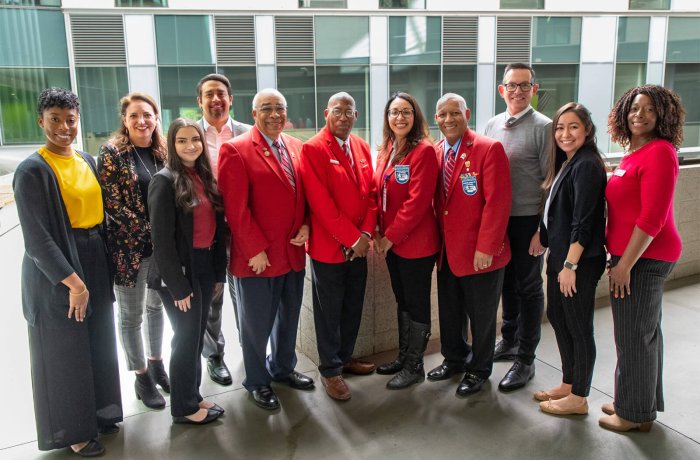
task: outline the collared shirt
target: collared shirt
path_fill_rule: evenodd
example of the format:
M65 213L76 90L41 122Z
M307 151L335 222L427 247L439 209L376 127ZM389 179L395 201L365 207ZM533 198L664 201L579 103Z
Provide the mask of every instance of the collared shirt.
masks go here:
M459 149L461 145L462 137L460 137L458 141L453 145L450 145L447 140L446 138L444 141L444 145L443 149L444 151L444 159L446 162L447 158L447 155L450 149L451 149L455 152L455 156L459 151Z
M260 131L261 134L268 144L273 152L273 153L279 162L280 160L280 154L279 152L273 145L274 140L270 138L266 135ZM286 148L283 141L282 141L281 137L278 137L276 141L280 144Z
M507 108L504 113L506 121L512 117L516 119L516 120L519 119L526 114L531 110L533 110L533 107L529 104L526 108L516 114L512 115L513 114L509 114Z
M348 140L343 140L339 138L334 136L334 137L338 143L342 151L343 147L343 145L346 144L348 152L352 152L350 146L349 138Z
M217 131L216 127L208 123L205 118L202 118L202 122L205 136L208 147L209 157L214 175L216 176L218 169L218 161L219 151L222 144L230 140L234 137L233 130L233 119L229 116L226 124L222 127L221 132Z

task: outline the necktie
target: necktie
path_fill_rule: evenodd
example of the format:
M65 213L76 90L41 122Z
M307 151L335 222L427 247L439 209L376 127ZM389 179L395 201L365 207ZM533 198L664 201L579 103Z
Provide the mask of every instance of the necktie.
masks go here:
M448 151L446 160L444 166L443 170L444 182L444 189L446 195L448 191L451 181L456 159L456 155L453 149L451 147Z
M507 128L511 128L517 120L517 118L515 117L509 117L505 124L506 129Z
M354 161L350 151L347 143L343 143L342 148L345 155L348 160L349 164L354 168Z
M296 183L292 166L291 161L287 152L283 145L277 141L272 142L272 147L276 148L279 154L280 163L284 172L288 179L294 191L296 192Z

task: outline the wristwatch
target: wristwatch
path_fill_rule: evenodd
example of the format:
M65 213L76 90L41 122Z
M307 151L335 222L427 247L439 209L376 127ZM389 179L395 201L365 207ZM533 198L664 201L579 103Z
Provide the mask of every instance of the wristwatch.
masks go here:
M565 260L564 265L563 263L564 268L571 269L569 270L576 271L578 267L578 264L573 263L567 260Z

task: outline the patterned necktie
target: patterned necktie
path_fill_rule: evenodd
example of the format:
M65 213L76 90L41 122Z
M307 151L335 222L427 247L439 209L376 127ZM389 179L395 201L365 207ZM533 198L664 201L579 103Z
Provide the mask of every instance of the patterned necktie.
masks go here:
M343 151L350 165L351 169L351 170L355 176L356 179L357 175L354 169L354 161L348 145L347 143L343 143L342 148Z
M444 181L444 189L446 196L449 189L455 165L456 159L456 155L453 149L451 147L447 153L447 157L445 162L443 171Z
M506 121L505 126L506 128L510 128L514 125L517 120L517 118L515 117L511 117Z
M288 179L295 193L296 191L296 183L292 166L291 161L287 152L283 145L279 141L275 141L271 144L278 151L280 163L284 172Z

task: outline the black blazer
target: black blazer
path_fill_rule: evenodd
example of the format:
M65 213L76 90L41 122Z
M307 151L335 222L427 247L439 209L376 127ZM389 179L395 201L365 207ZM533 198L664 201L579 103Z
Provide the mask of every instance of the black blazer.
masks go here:
M561 174L551 192L548 215L542 217L547 220L547 228L542 221L540 227L540 239L542 244L550 250L547 262L547 274L556 274L562 269L571 243L579 242L585 249L580 259L605 256L605 206L604 195L607 178L604 166L599 159L599 152L584 148L577 152Z
M193 212L186 213L175 203L174 176L168 168L164 168L154 176L149 185L148 200L149 215L152 227L151 236L154 247L154 254L159 274L174 299L179 300L184 298L193 292L192 286L193 218ZM216 212L216 230L213 248L215 277L217 282L225 281L226 255L224 228L225 224L222 212Z

